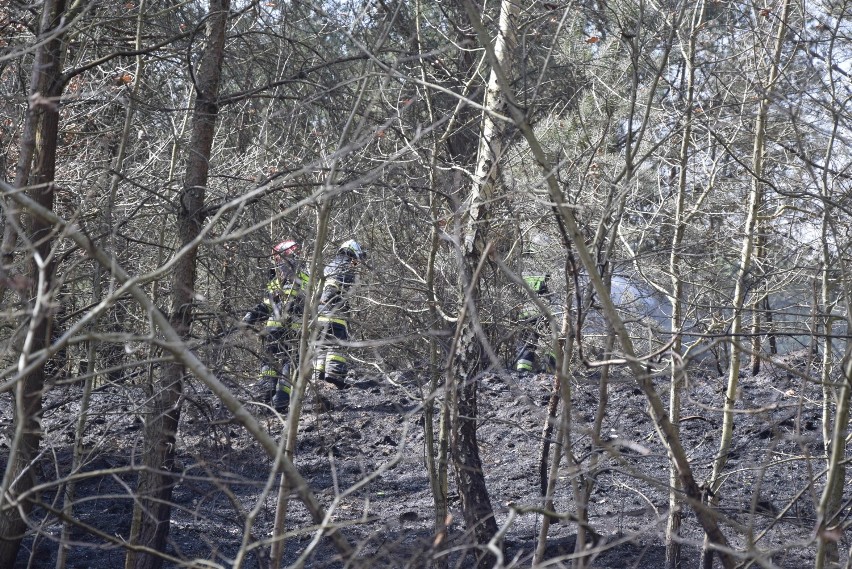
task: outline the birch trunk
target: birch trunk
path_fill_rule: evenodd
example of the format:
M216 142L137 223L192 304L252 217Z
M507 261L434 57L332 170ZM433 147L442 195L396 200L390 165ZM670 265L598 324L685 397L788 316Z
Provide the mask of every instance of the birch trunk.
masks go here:
M483 549L498 532L485 482L476 434L477 422L477 382L484 368L484 359L478 314L480 303L480 276L490 245L487 244L490 221L490 204L493 200L499 180L498 165L502 152L502 135L506 125L496 122L493 115L505 112L506 100L496 74L492 69L486 89L480 135L469 208L465 217L463 238L460 254L460 304L466 317L460 317L454 356L450 361L450 376L447 389L454 391L455 407L451 407L451 450L464 519L468 530L474 534L476 543ZM510 0L502 0L501 5L497 37L493 47L494 67L511 68L511 54L515 44L514 28L519 6ZM470 20L479 18L479 10L466 0L464 6ZM491 565L490 555L478 554L480 565ZM490 39L485 40L491 48Z
M597 295L604 314L613 327L630 370L649 403L650 413L658 428L671 460L676 466L684 492L702 527L716 546L725 569L733 569L736 565L736 559L730 552L727 540L719 528L715 516L701 504L702 492L695 480L688 458L677 433L669 419L663 403L653 385L650 375L638 358L631 338L620 316L598 271L597 265L586 244L585 239L572 209L566 203L558 181L553 172L553 168L519 105L515 103L508 79L499 65L493 65L496 60L494 51L486 44L487 53L504 94L510 101L507 108L513 121L527 142L540 168L546 182L549 196L561 218L570 239ZM476 32L482 39L488 36L477 14L473 12L470 2L466 0L465 5Z

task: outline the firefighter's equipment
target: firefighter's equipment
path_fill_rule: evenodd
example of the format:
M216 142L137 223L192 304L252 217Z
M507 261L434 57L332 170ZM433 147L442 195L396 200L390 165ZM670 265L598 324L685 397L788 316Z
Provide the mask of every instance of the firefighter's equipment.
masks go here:
M314 364L314 378L334 384L339 388L347 387L345 380L349 367L347 358L340 348L340 343L349 340L349 322L351 315L351 307L349 301L352 287L356 283L358 262L367 257L360 244L353 240L348 240L338 248L338 253L324 269L324 283L318 311L317 319L321 327L318 337L318 346Z
M555 357L551 350L547 352L543 362L540 362L540 368L536 366L536 353L539 348L540 338L549 336L549 332L547 319L535 302L530 299L522 307L518 314L516 322L518 333L517 351L513 367L515 371L523 373L532 373L538 371L554 372L555 368ZM551 295L548 285L550 274L525 276L523 281L543 300L547 300Z
M255 385L255 396L264 403L272 402L278 411L286 411L292 387L290 375L291 370L298 369L298 348L304 305L304 292L308 286L309 276L303 271L297 255L299 247L295 241L285 240L274 247L272 256L276 266L267 285L265 298L244 316L243 321L251 326L265 318L263 334L264 354L259 380Z
M360 244L354 240L351 239L341 244L338 250L338 254L343 254L360 261L366 259L366 253Z

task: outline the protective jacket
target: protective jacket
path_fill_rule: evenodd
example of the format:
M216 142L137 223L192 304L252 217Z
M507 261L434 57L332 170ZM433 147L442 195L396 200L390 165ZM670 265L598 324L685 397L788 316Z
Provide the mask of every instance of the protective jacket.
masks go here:
M318 309L318 318L320 322L336 322L346 326L351 313L351 308L348 297L349 290L356 281L356 274L351 258L343 254L338 254L324 269L324 285Z
M318 311L318 321L322 327L318 339L318 347L314 365L314 372L316 377L334 384L339 387L345 387L344 379L348 372L348 360L338 345L349 339L349 323L351 315L349 296L357 276L353 258L343 253L338 253L335 257L324 269L324 283Z
M304 306L304 291L307 290L309 277L305 272L298 270L291 279L285 279L279 276L275 276L268 282L264 299L249 312L244 319L248 324L253 325L261 320L266 319L265 327L269 329L287 327L298 331L301 327L301 323Z
M276 410L282 411L286 409L289 402L292 385L290 379L291 373L298 368L298 343L301 330L305 291L308 289L309 276L299 269L287 266L278 270L272 269L271 279L267 284L265 298L244 316L243 321L251 325L265 320L263 339L264 355L256 390L264 402L271 400Z

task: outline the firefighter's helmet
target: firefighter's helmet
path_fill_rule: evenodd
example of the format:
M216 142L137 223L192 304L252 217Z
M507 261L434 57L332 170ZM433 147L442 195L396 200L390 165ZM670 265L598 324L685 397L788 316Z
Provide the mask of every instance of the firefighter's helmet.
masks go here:
M286 260L291 260L297 257L299 250L299 245L296 241L290 240L284 240L273 247L272 256L277 266Z
M366 253L359 243L351 239L341 244L338 250L339 253L344 254L356 260L362 260L366 258Z

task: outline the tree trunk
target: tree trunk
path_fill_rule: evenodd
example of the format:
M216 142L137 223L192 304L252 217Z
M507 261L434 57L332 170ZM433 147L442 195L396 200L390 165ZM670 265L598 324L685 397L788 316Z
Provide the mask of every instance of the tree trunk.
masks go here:
M455 466L456 480L466 526L472 532L480 546L487 545L497 532L497 526L486 485L479 451L476 430L477 379L463 382L457 388L457 413L451 441L453 461ZM469 350L462 358L469 362L476 356ZM484 562L487 567L492 563ZM468 346L475 346L470 342Z
M822 265L819 297L814 299L817 314L822 322L823 345L821 381L823 393L823 403L822 430L827 472L825 486L817 508L817 551L814 568L834 567L839 559L838 543L844 539L844 524L840 523L838 517L842 510L844 487L846 476L845 458L847 453L850 394L852 383L852 343L847 338L842 368L841 384L837 390L832 385L832 345L833 311L831 273L832 253L828 244L832 212L828 178L823 177L822 249ZM848 267L842 254L837 257L841 275L839 291L845 306L847 330L852 323L852 300L849 295ZM837 125L836 121L825 156L832 157ZM808 360L812 360L817 344L814 340ZM833 429L831 421L833 401L835 404ZM813 326L815 336L819 331L819 326Z
M754 251L753 271L752 279L759 282L751 285L756 288L751 308L752 320L751 326L750 371L752 376L758 375L761 368L761 359L760 354L762 347L761 332L764 326L762 320L765 308L768 304L768 292L761 266L761 259L763 255L765 238L762 232L764 223L758 217L755 228L755 233L757 234Z
M469 275L465 264L462 278L472 283L463 295L458 328L449 359L450 367L447 385L450 398L450 448L456 475L456 482L466 527L473 535L478 546L483 549L497 533L497 526L486 485L477 441L477 385L484 367L482 360L483 352L477 332L478 318L475 311L479 303L478 285L481 268L488 253L486 248L481 262ZM479 567L490 567L494 561L492 556L480 551L477 555Z
M832 258L834 253L829 244L829 238L833 212L829 205L831 198L830 189L831 185L825 171L822 181L822 192L823 204L821 220L821 261L819 285L814 282L814 311L813 338L809 349L813 355L819 348L817 337L821 323L822 339L822 352L820 379L822 390L822 410L821 431L824 451L826 459L830 458L832 437L831 418L835 391L832 387L831 380L833 369L833 343L832 338L834 303L832 299ZM838 129L837 118L835 118L832 133L825 156L830 159L833 154L835 138Z
M695 479L687 456L676 430L670 422L663 404L653 385L650 375L638 359L629 334L618 312L600 275L597 265L586 244L585 237L571 208L567 206L562 190L554 174L553 168L526 117L514 100L509 81L499 66L494 66L498 73L498 82L505 96L515 104L505 105L512 119L529 145L532 154L538 163L547 184L548 194L560 215L568 235L586 272L602 306L603 313L611 324L618 338L629 369L634 376L638 386L648 401L651 415L659 430L662 441L669 451L670 459L676 466L684 493L691 503L699 522L713 543L719 547L719 556L726 569L733 569L736 561L734 556L727 552L729 545L713 514L701 505L702 493ZM478 36L485 37L486 31L472 5L466 0L465 7ZM496 59L494 52L488 52L490 62Z
M428 390L424 397L424 430L426 461L434 507L433 529L435 537L433 546L437 553L444 549L447 543L448 510L448 496L449 416L446 396L440 403L440 408L437 433L434 424L437 394L442 382L440 345L434 336L429 337L429 366L430 374ZM430 192L427 205L434 221L430 231L428 259L425 278L431 318L434 323L444 321L444 316L438 308L435 280L436 262L440 249L440 230L437 221L440 217L437 194ZM429 171L429 187L437 187L439 182L437 163L438 149L443 139L434 141ZM434 569L444 569L449 565L446 556L435 555L432 562ZM418 50L423 51L419 43L421 31L421 1L416 3L417 14L416 21L417 28ZM427 93L427 104L431 123L435 121L431 98ZM421 78L426 82L426 74L423 68L426 62L421 62Z
M27 115L15 185L16 190L26 188L28 196L40 206L52 210L59 118L57 99L62 90L61 67L63 33L60 28L65 10L65 0L46 0L43 5L40 26L40 38L50 38L37 48L33 66L30 103ZM37 469L33 461L37 455L42 436L40 425L45 375L44 363L19 378L15 390L15 404L13 412L14 435L0 493L0 567L10 567L14 564L27 524L25 519L33 507L29 499L17 504L16 497L28 492L34 485ZM27 366L28 356L49 346L52 316L48 300L54 264L50 260L53 226L40 217L27 215L25 227L33 247L28 265L28 297L30 305L29 325L24 327L25 337L20 338L20 370Z
M313 353L309 349L309 334L302 334L299 343L299 368L295 370L296 378L291 394L291 401L282 436L283 442L282 446L285 457L290 460L294 459L297 445L298 427L305 391L312 372ZM311 301L318 289L322 288L319 284L322 269L321 254L327 239L328 222L331 210L330 201L323 201L317 213L317 235L309 268L310 288L306 293L307 298L302 316L302 329L307 331L316 308ZM279 567L285 550L285 526L289 504L289 497L293 489L292 482L282 473L280 477L273 528L272 543L270 550L270 567ZM292 377L288 380L293 381Z
M789 1L785 0L778 24L773 57L771 62L764 94L761 98L755 128L753 151L753 165L752 184L746 216L745 231L733 301L733 317L730 329L730 336L736 344L743 328L742 318L752 265L752 259L757 238L759 208L762 202L765 142L765 138L771 92L778 77L783 42L787 29L787 20L789 12ZM710 482L710 504L714 506L718 505L718 491L721 485L721 475L726 464L733 436L734 420L734 408L738 392L741 355L737 345L732 345L728 371L728 379L723 408L723 421L718 452L714 461ZM709 547L709 541L705 540L703 560L703 569L712 569L712 551Z
M207 29L207 44L195 80L196 98L186 174L178 211L177 230L180 248L172 279L172 302L169 318L170 324L182 338L188 338L192 321L192 305L195 293L197 246L194 242L201 232L204 219L204 204L211 152L218 109L217 96L224 54L225 32L231 0L211 0ZM143 462L144 467L139 476L137 491L139 495L134 508L131 543L164 552L170 524L171 499L175 481L173 474L176 436L180 418L183 383L185 368L180 362L173 362L165 367L162 377L155 384L145 424ZM152 553L129 551L126 560L126 568L155 569L162 566L162 558Z
M814 568L835 567L839 559L838 544L844 537L844 525L839 518L842 512L846 467L845 469L850 398L850 385L852 385L852 342L847 341L847 345L843 365L843 375L837 398L836 412L828 462L826 481L820 501L817 508L817 535L818 545ZM847 314L852 305L847 296Z
M494 121L492 113L502 113L506 103L497 79L497 71L492 68L484 98L482 123L470 200L470 208L465 220L461 256L460 287L460 304L462 308L450 368L451 379L448 383L454 390L455 406L452 410L451 437L451 450L463 514L468 531L472 532L478 545L483 549L498 532L485 482L476 436L477 416L477 383L485 367L482 343L486 341L481 334L479 320L481 267L485 264L490 248L487 237L490 220L490 206L495 194L498 181L498 165L502 151L502 136L504 125ZM509 0L501 2L499 29L493 50L496 55L493 67L511 68L511 51L514 44L513 28L518 6ZM479 10L466 1L465 8L469 18L478 17ZM478 555L480 566L490 566L493 562L490 555Z
M695 58L697 34L703 22L705 9L703 0L695 7L689 31L688 47L685 72L687 84L684 125L679 154L679 173L677 183L674 226L674 232L669 262L671 278L671 290L670 301L672 305L671 332L673 336L671 351L672 355L669 397L669 419L675 430L679 434L681 403L681 392L684 381L684 367L681 361L682 345L681 333L683 325L684 300L683 263L681 252L686 227L685 202L688 180L688 172L692 130L692 118L695 84ZM680 561L680 542L679 538L682 516L681 489L678 471L674 464L670 464L669 473L669 508L666 531L666 569L677 569Z
M119 282L125 285L130 295L151 318L152 323L164 336L163 348L176 360L182 362L187 369L202 381L259 444L269 458L293 481L293 485L301 500L308 510L315 525L322 526L342 558L348 560L353 554L352 546L340 527L328 526L328 516L305 479L283 452L279 445L216 376L190 350L186 350L181 339L167 318L157 307L152 300L121 266L116 264L111 255L100 248L83 232L77 231L73 225L24 195L15 193L11 187L0 181L0 189L10 195L20 205L33 210L35 214L48 221L52 227L60 229L103 268L108 268Z

